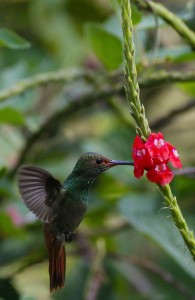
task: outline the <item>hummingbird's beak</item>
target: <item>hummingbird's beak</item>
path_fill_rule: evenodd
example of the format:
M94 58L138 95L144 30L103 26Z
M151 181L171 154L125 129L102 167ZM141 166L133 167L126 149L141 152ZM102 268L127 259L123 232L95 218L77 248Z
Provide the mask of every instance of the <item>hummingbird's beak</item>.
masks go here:
M112 167L120 165L129 165L134 166L134 162L127 161L117 160L110 160L108 163L109 167Z

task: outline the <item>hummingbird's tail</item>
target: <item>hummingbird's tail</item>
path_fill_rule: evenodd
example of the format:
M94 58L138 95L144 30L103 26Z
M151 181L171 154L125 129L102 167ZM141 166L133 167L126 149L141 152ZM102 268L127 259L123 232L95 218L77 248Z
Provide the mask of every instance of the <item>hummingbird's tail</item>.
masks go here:
M52 231L52 227L48 224L44 224L44 226L43 230L45 235L45 239L47 247L49 258L49 265L50 285L50 292L61 288L64 286L65 278L66 261L65 246L63 241L60 241Z

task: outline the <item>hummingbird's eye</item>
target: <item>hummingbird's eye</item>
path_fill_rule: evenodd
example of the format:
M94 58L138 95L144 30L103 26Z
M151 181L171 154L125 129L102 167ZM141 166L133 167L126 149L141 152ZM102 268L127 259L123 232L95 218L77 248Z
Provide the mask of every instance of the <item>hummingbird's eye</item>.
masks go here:
M104 161L101 159L96 159L96 163L99 164L100 164Z

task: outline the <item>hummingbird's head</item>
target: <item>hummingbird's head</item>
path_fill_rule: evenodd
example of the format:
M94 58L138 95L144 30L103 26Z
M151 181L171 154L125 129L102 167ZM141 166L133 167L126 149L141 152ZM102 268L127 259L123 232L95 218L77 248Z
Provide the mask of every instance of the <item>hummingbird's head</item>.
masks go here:
M77 176L82 176L86 178L93 179L94 179L100 174L110 168L119 165L134 165L133 162L116 160L113 160L100 154L92 152L89 152L82 155L77 162L74 168L73 173Z

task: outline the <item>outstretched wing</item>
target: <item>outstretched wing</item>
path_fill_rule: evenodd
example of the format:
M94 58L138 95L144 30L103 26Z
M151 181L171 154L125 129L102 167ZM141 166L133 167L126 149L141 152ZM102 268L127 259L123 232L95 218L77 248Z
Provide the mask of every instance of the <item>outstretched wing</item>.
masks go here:
M51 222L53 218L52 209L52 205L56 199L56 197L62 187L61 183L56 179L52 175L46 171L40 168L32 166L24 166L19 169L18 178L18 184L21 195L26 205L38 218L44 222Z

